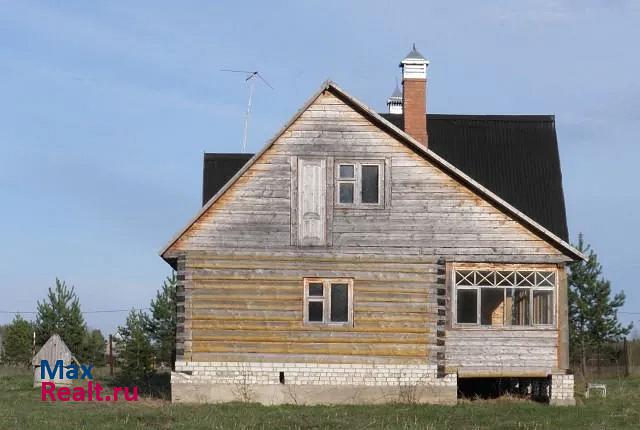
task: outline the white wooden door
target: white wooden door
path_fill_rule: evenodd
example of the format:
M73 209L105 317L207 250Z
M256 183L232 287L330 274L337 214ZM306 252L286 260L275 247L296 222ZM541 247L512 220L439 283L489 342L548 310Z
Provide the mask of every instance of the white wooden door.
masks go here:
M298 172L298 212L299 244L303 246L322 246L326 244L326 160L322 159L299 159Z

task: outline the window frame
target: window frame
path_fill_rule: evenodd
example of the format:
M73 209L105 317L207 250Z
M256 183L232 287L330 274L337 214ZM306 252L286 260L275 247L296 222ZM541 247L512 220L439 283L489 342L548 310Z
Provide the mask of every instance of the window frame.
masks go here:
M557 266L539 266L505 265L459 264L453 263L450 268L451 314L451 327L462 329L501 330L525 330L556 329L558 317L558 300L557 296L558 292L559 275ZM482 290L490 289L503 289L503 297L506 299L508 289L528 290L528 304L529 324L517 325L510 324L496 325L482 325ZM553 272L553 285L549 286L536 285L520 286L497 283L497 285L480 285L474 277L472 285L457 285L456 274L461 271L490 272ZM458 323L458 290L476 291L476 323ZM534 323L534 295L535 291L551 291L551 313L552 321L548 324ZM507 300L502 299L504 305Z
M303 279L303 324L306 326L314 326L349 327L353 327L353 278L324 278L311 277ZM347 284L347 321L331 321L331 289L334 284ZM323 321L309 321L308 302L323 302ZM309 296L309 284L323 283L323 296Z
M334 203L336 208L380 209L385 207L385 165L386 163L384 159L340 159L335 161L334 173L334 195L335 193ZM378 166L378 203L362 203L362 166ZM354 184L354 196L352 203L340 203L340 183L350 183ZM340 166L349 165L354 167L354 178L340 178Z

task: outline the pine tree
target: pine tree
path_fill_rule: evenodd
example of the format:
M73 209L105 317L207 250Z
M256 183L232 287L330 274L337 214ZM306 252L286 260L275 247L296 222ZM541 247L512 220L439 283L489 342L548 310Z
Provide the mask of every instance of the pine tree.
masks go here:
M151 301L151 317L148 321L147 329L155 348L158 361L166 364L170 364L173 369L175 358L176 326L177 317L176 300L176 291L177 279L174 271L172 275L166 278L161 289L158 291L155 299Z
M82 357L82 362L90 363L97 367L106 365L105 357L106 347L105 339L100 330L95 329L86 332L83 341L81 357Z
M140 385L145 386L149 384L150 378L154 372L153 366L154 356L154 352L146 328L148 323L147 317L143 312L132 310L127 317L125 325L117 328L119 348L118 360L121 371L120 377L125 385Z
M36 323L36 340L38 345L43 345L51 335L56 334L60 335L73 354L80 358L82 355L82 344L87 329L77 296L73 286L69 289L64 282L56 278L56 285L55 289L49 288L47 297L43 302L38 301Z
M598 260L596 253L585 242L581 233L578 240L577 249L588 257L587 261L578 261L569 264L570 272L568 277L569 289L569 318L572 355L580 361L581 370L584 376L586 369L587 350L593 349L600 351L607 342L618 341L630 333L633 325L623 326L617 319L617 310L624 305L625 296L623 291L611 297L611 283L602 276L602 267Z
M31 362L32 354L32 346L33 324L27 320L23 319L20 315L16 315L13 321L6 328L3 339L2 350L2 364L8 364L28 366Z

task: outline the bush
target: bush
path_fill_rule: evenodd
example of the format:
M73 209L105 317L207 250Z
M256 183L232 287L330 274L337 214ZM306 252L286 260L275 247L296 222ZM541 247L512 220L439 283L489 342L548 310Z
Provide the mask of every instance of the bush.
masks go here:
M32 356L32 339L34 327L32 323L24 319L20 315L16 315L12 323L7 326L3 340L2 351L2 363L7 364L26 366L30 365Z

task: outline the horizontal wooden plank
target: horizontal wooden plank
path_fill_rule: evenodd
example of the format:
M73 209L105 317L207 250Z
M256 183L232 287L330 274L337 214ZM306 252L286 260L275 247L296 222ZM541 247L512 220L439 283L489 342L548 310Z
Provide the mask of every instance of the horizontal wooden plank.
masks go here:
M296 280L301 280L305 277L340 278L352 278L365 281L370 280L407 281L420 282L424 282L430 280L434 280L434 276L427 278L425 274L415 273L390 272L359 270L344 270L314 269L310 268L306 269L280 269L276 268L264 269L224 269L198 269L194 273L192 279L197 281L201 280L246 279L256 280L257 279L266 279L287 281Z
M424 345L427 340L424 334L406 333L374 333L359 331L332 331L328 329L322 330L310 330L303 328L297 331L277 330L225 330L193 329L193 341L240 342L281 342L284 338L290 343L355 343L378 344L415 344Z
M410 344L404 345L368 344L320 343L270 342L236 342L232 343L222 342L198 341L193 344L192 349L194 353L203 352L259 353L270 354L280 354L284 353L297 354L353 355L393 356L400 357L414 357L427 356L427 345Z
M429 362L429 357L407 357L385 356L360 355L312 354L272 353L227 353L215 352L211 353L197 352L192 354L191 361L196 362L226 361L235 362L258 362L281 363L306 363L310 362L322 364L337 363L351 363L356 364L360 363L399 364L425 364Z
M200 297L192 303L192 312L195 314L199 313L201 309L214 310L265 311L301 311L303 302L301 296L295 300L284 300L280 299L272 300L228 300L204 299Z
M416 314L428 314L430 313L435 314L437 310L435 305L430 305L425 302L408 302L404 303L390 302L368 302L361 300L354 301L354 310L356 313L365 312L376 312Z
M244 320L239 321L226 319L225 320L201 318L194 318L192 321L193 330L260 330L264 331L277 330L284 330L289 332L304 331L327 331L327 327L317 326L304 325L302 321L260 320L256 321ZM391 321L382 321L366 322L358 320L353 327L343 326L338 326L330 328L332 332L341 332L345 331L358 333L362 332L381 333L415 333L426 334L431 333L428 325L423 322Z
M390 263L385 264L360 262L352 263L341 262L341 263L320 261L280 260L277 262L279 271L293 271L300 272L305 270L350 271L356 272L370 271L374 270L380 273L387 272L398 273L421 274L434 274L437 270L435 266L419 264L412 264ZM270 269L273 267L269 262L257 260L245 260L239 259L218 261L211 259L204 260L200 259L190 259L188 267L194 270L220 269L227 270L236 268L239 269Z

